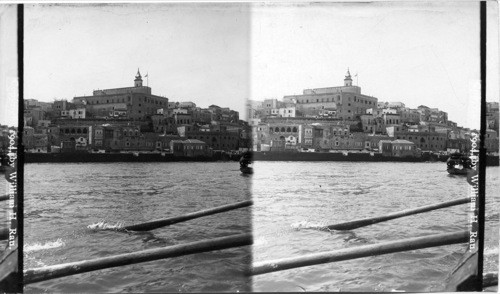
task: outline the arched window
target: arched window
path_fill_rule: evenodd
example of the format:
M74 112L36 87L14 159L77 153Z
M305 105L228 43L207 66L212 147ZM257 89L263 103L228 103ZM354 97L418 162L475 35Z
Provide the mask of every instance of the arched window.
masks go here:
M79 127L77 130L78 135L79 134L81 133L81 129Z
M75 133L75 129L73 129L75 128L71 129L71 133L74 134Z
M279 132L279 128L277 126L275 129L275 132Z
M281 132L285 132L285 128L283 126L281 129Z
M422 137L420 140L421 143L425 143L425 139Z
M291 132L291 128L289 126L286 130L286 132Z
M297 132L297 128L295 127L293 127L292 131L295 132Z

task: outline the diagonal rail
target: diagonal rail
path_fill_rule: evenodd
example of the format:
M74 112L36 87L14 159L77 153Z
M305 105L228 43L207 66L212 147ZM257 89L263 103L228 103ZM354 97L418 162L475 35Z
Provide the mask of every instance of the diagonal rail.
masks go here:
M314 265L334 262L359 258L412 250L461 243L469 242L469 231L461 231L452 233L438 234L395 241L385 242L381 243L331 251L321 253L317 253L299 257L293 257L255 263L252 268L251 274L256 275L302 267Z
M351 221L332 225L329 225L325 227L331 230L350 230L374 224L398 218L412 215L433 210L467 203L471 201L470 197L459 199L430 205L419 207L420 208L409 209L398 212L393 213L383 216L361 219Z
M161 219L143 223L123 227L123 229L131 231L146 231L155 229L174 224L201 217L215 214L232 210L249 206L253 205L253 201L249 200L248 201L244 201L212 208L190 213L183 215L169 218Z
M66 276L78 274L97 270L133 264L168 258L231 248L252 245L252 235L248 233L199 241L176 245L163 248L158 248L123 254L101 258L81 261L26 270L24 272L24 284L28 284Z
M3 195L1 196L0 197L0 201L5 201L10 199L9 196L10 195Z

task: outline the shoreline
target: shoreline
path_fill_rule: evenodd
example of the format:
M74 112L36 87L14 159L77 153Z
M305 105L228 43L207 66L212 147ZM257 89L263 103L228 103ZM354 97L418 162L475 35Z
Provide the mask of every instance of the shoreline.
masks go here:
M56 163L115 162L206 162L229 161L239 161L239 155L223 154L220 153L213 156L200 156L196 157L174 156L173 154L145 153L136 154L130 153L25 153L25 163ZM427 154L417 157L394 157L384 156L379 153L340 153L312 152L253 152L253 161L328 161L332 162L337 161L344 162L348 161L357 162L446 162L449 156L445 155ZM491 155L487 157L487 166L499 166L499 157Z

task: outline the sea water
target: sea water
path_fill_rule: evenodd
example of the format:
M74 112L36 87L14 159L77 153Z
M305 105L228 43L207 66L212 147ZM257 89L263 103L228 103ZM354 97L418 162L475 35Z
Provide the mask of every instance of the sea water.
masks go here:
M253 213L253 225L254 239L253 254L254 262L258 262L305 255L421 236L469 230L469 206L464 204L384 222L348 231L330 231L321 229L325 226L357 219L382 216L392 212L468 197L469 187L465 177L448 175L445 163L405 163L321 162L256 162L252 188L254 202ZM467 244L457 244L304 267L255 276L253 280L253 290L260 291L442 291L445 279L467 249ZM498 271L498 241L499 167L487 167L487 188L485 258L485 272Z
M137 163L25 164L25 209L24 268L28 269L105 257L120 254L251 232L251 213L248 207L196 219L146 232L125 232L117 230L122 226L175 216L250 199L250 178L241 175L238 162L193 163ZM236 248L196 254L95 271L26 285L25 292L145 292L250 291L251 283L247 274L251 259L251 246Z

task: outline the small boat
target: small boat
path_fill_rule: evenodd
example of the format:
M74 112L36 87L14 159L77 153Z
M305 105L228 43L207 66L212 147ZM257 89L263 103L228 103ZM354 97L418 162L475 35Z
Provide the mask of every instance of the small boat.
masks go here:
M449 174L456 175L466 175L472 171L472 162L470 158L463 154L457 153L451 155L450 156L447 161L447 170Z
M243 154L243 155L240 159L240 169L241 173L246 174L253 174L253 168L248 166L252 163L252 154L249 152L247 152Z
M241 173L246 174L253 174L253 168L251 167L246 166L248 167L240 167L240 169Z

